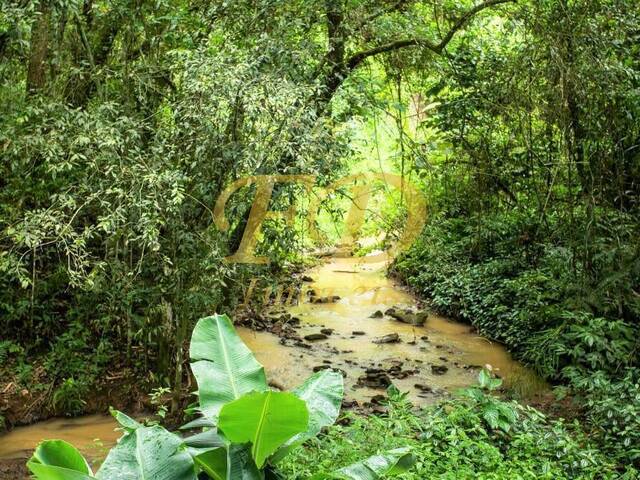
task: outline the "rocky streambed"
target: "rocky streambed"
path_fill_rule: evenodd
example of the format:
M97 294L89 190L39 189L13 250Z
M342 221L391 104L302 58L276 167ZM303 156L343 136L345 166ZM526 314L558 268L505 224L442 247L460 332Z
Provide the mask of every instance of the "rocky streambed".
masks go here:
M348 403L374 408L390 383L408 394L416 404L433 403L458 389L475 383L479 369L488 364L504 381L505 388L512 389L525 398L541 392L546 386L535 374L514 360L502 346L478 335L471 327L429 313L411 293L385 276L385 259L372 262L365 258L330 258L300 278L303 286L296 305L277 305L263 315L247 319L240 328L241 336L267 370L269 377L281 388L293 388L312 372L327 368L339 370L345 378Z

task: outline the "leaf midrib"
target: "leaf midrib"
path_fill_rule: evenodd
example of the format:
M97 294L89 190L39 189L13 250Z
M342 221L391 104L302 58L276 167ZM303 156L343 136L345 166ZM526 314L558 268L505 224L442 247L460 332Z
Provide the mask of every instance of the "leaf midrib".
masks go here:
M135 441L136 445L135 451L136 453L136 459L139 467L141 478L143 480L147 479L144 468L142 454L141 456L142 440L137 431L132 434L136 435Z
M218 337L220 340L220 345L223 355L225 365L233 393L235 399L239 398L237 387L232 372L231 365L224 336L223 334L221 322L216 318L216 324L218 331Z
M254 436L253 445L253 457L256 458L260 448L262 433L265 423L266 414L270 400L272 392L268 391L263 406L258 425ZM262 465L258 465L259 467Z

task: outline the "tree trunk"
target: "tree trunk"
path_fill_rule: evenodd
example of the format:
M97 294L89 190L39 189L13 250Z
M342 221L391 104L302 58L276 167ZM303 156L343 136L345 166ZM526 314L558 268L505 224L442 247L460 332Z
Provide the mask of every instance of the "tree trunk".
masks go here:
M51 8L48 2L44 0L40 2L39 14L32 27L29 62L27 76L27 91L32 94L40 91L47 85L47 73L48 59L50 50L51 32Z
M346 40L343 25L344 15L342 2L337 0L325 0L328 41L328 48L326 58L328 66L328 71L323 80L321 89L316 100L316 105L317 115L321 116L336 92L345 79L348 74L345 61L345 44Z
M184 361L184 343L187 332L187 320L185 316L181 315L175 320L176 325L175 352L175 372L173 386L173 393L171 407L171 412L175 414L179 409L182 390L183 363ZM173 312L171 304L167 302L166 306L167 310L167 317L168 321L173 321Z

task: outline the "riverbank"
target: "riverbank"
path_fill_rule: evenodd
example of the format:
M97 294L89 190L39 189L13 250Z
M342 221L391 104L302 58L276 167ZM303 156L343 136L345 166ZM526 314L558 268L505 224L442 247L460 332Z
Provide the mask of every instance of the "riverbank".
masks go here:
M556 396L565 400L547 403L555 409L570 396L572 400L563 416L577 416L586 431L621 465L640 465L640 450L633 445L640 445L640 371L638 367L638 349L637 300L633 294L620 299L625 290L591 286L583 290L577 284L571 250L555 244L520 245L517 223L509 223L509 217L497 215L471 219L459 217L447 218L432 222L412 248L395 263L392 270L394 276L408 285L436 311L474 326L482 335L503 342L516 357L554 385ZM475 238L469 230L479 233ZM559 230L567 226L558 224Z
M625 478L630 480L638 477L632 468L621 469L593 444L577 424L547 418L541 412L514 402L503 401L476 391L472 395L462 395L418 411L401 396L391 395L386 415L373 418L349 414L344 425L332 428L316 442L294 452L282 467L286 479L306 479L315 472L331 465L347 464L388 449L409 446L417 460L416 467L402 476L402 480L449 479L464 480L486 479L499 480L563 480L567 479L596 480ZM500 426L492 422L495 411L513 412L511 419L500 419Z
M637 479L631 468L624 472L593 444L578 424L548 419L540 412L512 401L505 401L495 397L487 390L475 388L466 393L419 410L401 394L391 391L388 398L381 402L384 412L372 416L344 410L336 425L327 429L321 437L292 452L280 466L285 478L300 480L308 478L318 471L352 463L382 451L400 447L410 447L417 461L415 467L401 478L405 480L490 478L496 480L512 480L518 478L529 480L588 479ZM4 480L26 480L25 459L8 459L0 461L0 477ZM503 412L497 418L498 423L494 423L493 411Z
M140 373L125 365L114 365L81 395L69 390L67 398L60 394L56 396L53 387L55 380L37 374L45 370L38 359L29 364L35 373L29 389L21 384L16 373L2 369L7 380L0 384L0 413L4 419L5 431L10 431L14 428L48 420L57 416L71 416L107 413L110 407L135 412L149 411L152 407L149 396L150 388L148 382L141 382Z

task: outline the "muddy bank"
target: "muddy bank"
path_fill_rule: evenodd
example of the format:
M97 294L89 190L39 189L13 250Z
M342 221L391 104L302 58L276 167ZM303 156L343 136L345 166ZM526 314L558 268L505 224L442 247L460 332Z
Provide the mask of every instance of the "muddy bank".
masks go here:
M88 393L81 399L84 403L77 415L106 414L110 407L131 412L143 412L151 409L147 386L141 383L139 374L128 368L113 368L99 380L97 385L92 385ZM31 390L18 386L17 380L10 379L0 385L0 414L4 417L6 430L10 431L15 427L29 425L55 417L60 413L53 401L54 381L37 376L39 370L45 371L43 367L36 367L32 384L42 386ZM0 435L0 445L4 438Z
M50 392L46 391L38 395L25 390L17 391L11 383L5 384L6 392L1 400L10 430L0 433L0 480L21 480L29 477L25 464L37 444L44 439L60 439L68 441L78 447L92 464L101 461L120 435L116 430L117 424L112 416L108 414L109 406L124 411L139 418L154 407L150 405L148 395L136 386L136 377L126 372L111 378L104 378L102 386L86 398L83 413L77 417L55 417L56 411L51 402Z
M29 478L27 469L25 465L25 459L5 459L0 461L0 478L4 480L20 480Z

